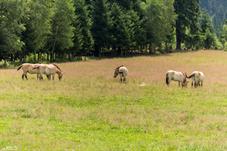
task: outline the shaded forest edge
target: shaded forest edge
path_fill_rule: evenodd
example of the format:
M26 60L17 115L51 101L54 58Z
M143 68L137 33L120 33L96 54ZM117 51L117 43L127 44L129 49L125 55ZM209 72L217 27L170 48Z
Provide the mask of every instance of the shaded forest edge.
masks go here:
M227 24L223 24L218 35L212 23L214 19L209 16L208 12L201 9L199 0L137 0L53 0L3 0L0 4L0 58L3 63L3 67L9 63L34 62L47 62L84 60L84 58L122 57L131 56L164 54L177 51L185 51L203 49L223 49L227 48L226 39L227 41Z

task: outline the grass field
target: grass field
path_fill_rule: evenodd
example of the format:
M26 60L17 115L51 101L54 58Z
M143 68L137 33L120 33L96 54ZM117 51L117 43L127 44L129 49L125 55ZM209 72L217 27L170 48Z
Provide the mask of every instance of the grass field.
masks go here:
M0 70L0 151L11 150L41 150L92 151L119 151L123 150L134 151L150 150L153 151L218 151L227 150L227 53L220 51L197 51L199 52L178 53L170 54L165 56L149 57L118 58L114 59L92 60L84 62L69 63L59 64L65 74L62 81L37 81L34 76L30 76L28 81L21 81L21 71L11 70ZM176 83L171 83L170 88L164 85L165 72L169 69L179 70L189 73L195 70L200 70L204 72L206 76L205 84L203 88L194 89L190 87L182 89L178 87ZM124 63L129 68L129 80L127 84L121 84L115 79L113 79L113 68Z

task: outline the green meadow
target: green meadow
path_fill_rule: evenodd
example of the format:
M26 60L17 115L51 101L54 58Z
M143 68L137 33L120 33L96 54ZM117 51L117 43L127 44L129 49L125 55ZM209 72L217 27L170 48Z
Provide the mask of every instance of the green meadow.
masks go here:
M203 51L192 53L177 53L166 56L152 57L117 58L113 59L91 60L85 62L81 62L58 64L64 72L64 77L62 81L49 81L45 79L42 81L37 81L34 75L29 75L29 80L25 81L21 80L21 71L11 70L0 70L0 151L11 150L19 150L28 151L32 150L81 151L148 151L223 151L227 149L227 76L222 76L226 73L227 67L227 53L223 52ZM173 82L169 88L164 83L165 70L174 68L185 70L189 73L195 68L205 71L206 79L204 87L195 89L188 86L188 88L180 88ZM129 69L129 75L127 84L121 84L117 79L113 79L113 71L114 67L122 63L127 65ZM223 60L216 62L207 62L204 57L212 59L219 56ZM182 64L175 63L183 59Z

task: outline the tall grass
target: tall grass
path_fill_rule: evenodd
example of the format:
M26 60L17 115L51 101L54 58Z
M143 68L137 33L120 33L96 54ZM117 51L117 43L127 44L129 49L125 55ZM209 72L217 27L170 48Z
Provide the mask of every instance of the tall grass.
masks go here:
M13 70L2 70L0 73L0 150L14 149L19 150L92 150L101 150L105 151L110 150L156 150L202 151L227 150L226 140L227 136L227 98L227 84L224 78L216 81L208 76L217 76L213 71L213 62L207 62L203 58L210 55L211 52L204 53L199 51L198 53L177 54L155 58L149 57L145 57L122 59L116 59L75 63L68 63L60 65L65 73L63 81L39 81L35 80L35 76L29 76L29 81L22 81L20 77L20 73ZM204 88L193 89L189 87L184 89L177 87L177 84L171 83L171 87L165 87L163 79L158 75L164 73L166 68L174 67L181 68L180 64L172 63L172 59L179 61L189 55L195 55L198 60L198 67L207 71L206 76L207 80ZM128 84L120 84L117 80L112 78L112 67L120 63L128 64L130 71ZM195 59L191 58L185 69L190 71L194 66ZM149 66L145 62L151 62L158 63ZM220 64L220 72L224 65L220 62L215 65ZM145 86L141 87L140 82L145 82ZM150 66L156 67L157 73ZM217 52L217 56L221 54L223 52ZM151 74L149 78L147 69ZM159 67L165 67L159 71ZM225 71L219 73L224 75ZM211 66L206 67L207 63ZM165 62L161 61L166 58Z

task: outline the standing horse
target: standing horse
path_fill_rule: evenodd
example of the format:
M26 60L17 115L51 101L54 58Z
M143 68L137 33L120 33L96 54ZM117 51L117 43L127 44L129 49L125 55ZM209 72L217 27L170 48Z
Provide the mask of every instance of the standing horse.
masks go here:
M166 76L166 83L169 87L171 80L176 81L178 81L178 85L183 87L187 87L188 82L187 79L187 75L188 74L184 73L178 71L171 70L167 71Z
M40 65L41 64L33 64L29 63L25 63L21 65L17 68L17 70L18 72L21 68L23 72L22 77L23 81L25 77L28 81L27 73L32 74L37 74L37 79L39 79L39 73L37 69L33 69L36 67Z
M33 68L36 70L38 70L38 72L40 76L41 77L38 79L43 79L42 76L44 74L47 76L48 80L51 80L51 77L53 81L55 77L55 74L57 74L60 81L62 79L63 75L63 73L61 69L55 64L40 64L40 65Z
M203 72L197 71L193 71L190 76L186 77L190 79L191 77L192 81L191 86L193 87L194 85L195 88L199 86L203 86L203 82L205 78L205 76Z
M126 79L128 74L128 70L124 65L120 65L122 66L117 67L114 72L114 78L116 78L119 74L120 76L120 82L126 82Z

